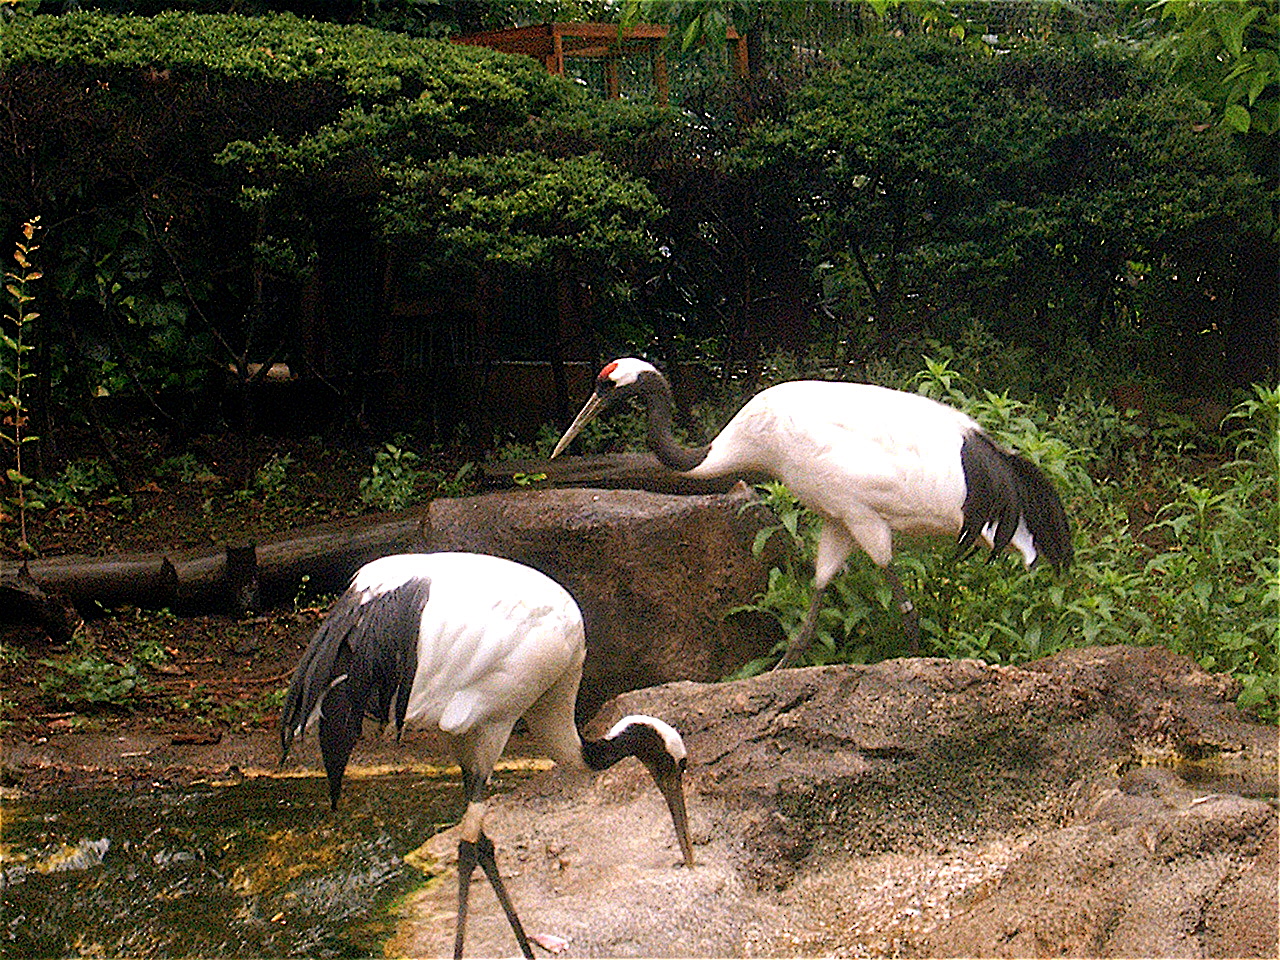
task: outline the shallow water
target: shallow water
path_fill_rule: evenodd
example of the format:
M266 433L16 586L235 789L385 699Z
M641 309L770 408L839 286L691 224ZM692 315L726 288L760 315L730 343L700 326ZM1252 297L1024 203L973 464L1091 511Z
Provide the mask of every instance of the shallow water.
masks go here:
M381 953L381 943L392 933L394 902L426 880L422 873L405 864L402 857L461 813L461 787L455 778L404 772L347 780L337 814L330 811L323 777L260 777L229 785L202 784L180 789L75 791L1 802L4 918L0 922L0 954L29 957L85 955L142 957L203 956L364 956Z

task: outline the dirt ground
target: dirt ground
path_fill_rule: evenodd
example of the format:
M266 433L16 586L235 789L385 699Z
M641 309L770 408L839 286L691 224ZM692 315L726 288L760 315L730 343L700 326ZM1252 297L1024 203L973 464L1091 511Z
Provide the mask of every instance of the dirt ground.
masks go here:
M273 758L278 707L292 669L332 598L301 593L289 606L244 619L202 612L186 614L130 608L85 612L84 628L69 644L54 644L38 627L0 622L0 784L38 789L131 776L120 756L163 747L172 753L170 777L182 779L184 764L194 769L243 764L243 742L263 740ZM95 555L199 546L249 534L262 535L365 512L357 490L373 459L372 449L332 447L317 439L263 442L248 450L231 438L198 438L176 453L155 436L122 437L115 460L128 475L115 484L90 491L61 490L68 502L27 513L27 539L42 557L81 553ZM17 517L0 511L0 556L19 558ZM77 665L98 675L97 703L75 698L78 684L63 674ZM65 463L95 456L93 444L70 447L50 474L66 476ZM107 687L129 663L138 668L133 690ZM138 776L155 778L156 763L139 765Z

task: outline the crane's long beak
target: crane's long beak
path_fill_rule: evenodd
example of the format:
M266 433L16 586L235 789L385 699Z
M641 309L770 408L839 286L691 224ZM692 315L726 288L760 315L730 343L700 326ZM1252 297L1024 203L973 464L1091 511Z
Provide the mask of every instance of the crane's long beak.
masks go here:
M684 859L685 867L694 867L694 856L688 828L688 822L682 786L682 771L678 768L661 776L655 775L655 780L666 801L671 814L676 834Z
M597 416L607 403L602 394L593 393L567 429L556 445L551 455L552 460L559 455L566 446L576 437L583 427Z

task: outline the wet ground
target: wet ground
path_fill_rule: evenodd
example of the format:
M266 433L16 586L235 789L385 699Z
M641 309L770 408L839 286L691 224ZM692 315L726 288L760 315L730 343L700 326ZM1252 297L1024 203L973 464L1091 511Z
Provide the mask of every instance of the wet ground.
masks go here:
M4 924L0 936L5 956L56 957L87 954L138 957L187 956L366 956L380 953L398 918L396 904L430 879L405 860L405 855L455 819L461 806L456 771L409 763L398 771L372 765L353 770L336 813L329 810L325 780L313 767L291 768L281 774L224 762L235 750L189 750L187 766L173 766L162 749L135 742L115 744L118 768L110 785L101 766L94 787L25 790L8 787L2 799ZM495 788L506 789L520 774L499 774ZM84 753L104 748L79 744ZM77 752L63 748L64 760Z

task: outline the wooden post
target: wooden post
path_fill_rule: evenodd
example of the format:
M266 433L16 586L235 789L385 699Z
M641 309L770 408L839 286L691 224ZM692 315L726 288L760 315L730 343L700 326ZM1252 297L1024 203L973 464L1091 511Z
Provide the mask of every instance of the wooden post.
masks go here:
M256 542L248 541L234 544L228 543L225 550L225 582L229 601L234 614L242 617L254 614L260 609L260 592L259 587Z
M735 74L739 79L746 79L749 74L749 63L747 39L743 35L738 35L731 40L733 48L732 54L733 58L733 66Z
M552 24L552 36L553 42L551 55L547 67L548 71L554 75L561 76L565 74L563 39L557 24Z
M650 44L650 48L652 60L652 74L655 93L655 100L658 106L666 107L668 103L669 83L668 78L667 65L664 52L659 44L655 42Z
M614 100L619 99L620 94L618 57L609 55L604 62L604 76L607 99Z

